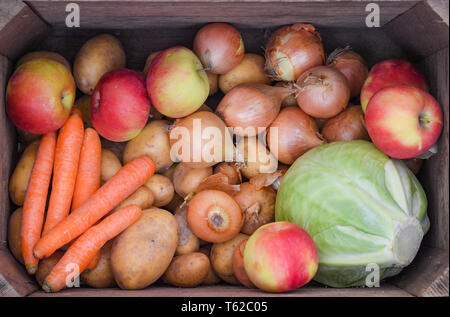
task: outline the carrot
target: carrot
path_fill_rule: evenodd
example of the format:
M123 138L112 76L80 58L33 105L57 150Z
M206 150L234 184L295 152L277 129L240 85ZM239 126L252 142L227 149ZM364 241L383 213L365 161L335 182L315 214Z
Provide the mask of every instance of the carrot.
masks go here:
M72 108L71 113L71 115L75 114L79 116L81 118L83 118L82 113L82 111L78 108Z
M141 156L131 161L124 166L78 208L39 240L35 246L34 250L34 254L38 259L49 256L56 250L65 244L71 241L80 235L93 225L111 210L146 182L155 173L155 163L147 156Z
M22 213L21 232L20 236L22 252L26 268L29 274L35 274L37 269L38 261L33 254L33 249L38 240L40 239L44 220L46 201L52 173L56 143L56 132L52 132L45 135L41 138L36 158L32 170L27 189Z
M103 246L106 242L119 234L129 226L138 220L142 213L141 209L136 205L128 205L107 217L98 224L93 226L79 237L69 248L60 260L45 279L42 286L43 290L47 292L57 292L66 286L66 281L71 277L75 278L85 270L96 254ZM76 267L78 274L72 275Z
M100 259L101 255L101 251L99 249L95 254L92 259L87 266L86 269L93 270L97 265Z
M77 173L79 160L83 139L84 131L82 119L76 114L72 114L65 123L59 133L56 146L52 187L47 213L43 234L44 237L49 231L69 214Z
M72 211L76 209L90 196L100 187L101 169L101 142L98 134L93 128L87 128L84 133L84 139L83 139L75 185L72 203Z

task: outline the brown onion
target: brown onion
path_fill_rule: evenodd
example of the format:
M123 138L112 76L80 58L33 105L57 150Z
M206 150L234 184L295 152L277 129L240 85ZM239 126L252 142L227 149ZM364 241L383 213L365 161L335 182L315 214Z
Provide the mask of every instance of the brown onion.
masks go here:
M320 66L308 70L299 77L297 81L297 103L302 110L313 117L318 118L329 118L336 115L347 107L350 97L350 89L346 77L339 71L333 68L325 66Z
M171 156L173 161L178 160L184 163L191 168L199 168L212 166L228 158L232 159L234 154L234 148L231 136L224 122L218 116L211 112L207 111L198 111L186 117L176 120L170 131L170 136Z
M281 107L281 109L292 106L297 107L297 101L295 95L296 95L295 91L291 91L293 92L287 96L282 102ZM280 87L286 87L288 84L285 82L278 82L273 86Z
M276 80L291 81L295 81L302 73L311 68L316 66L323 65L325 59L325 55L320 35L311 24L297 23L290 26L286 26L279 29L272 34L266 46L266 69L270 75Z
M194 40L193 50L199 58L207 70L215 74L225 74L239 64L243 57L245 52L244 43L240 33L231 25L224 23L211 23L201 28L197 33Z
M292 89L284 87L277 87L259 84L242 84L235 87L223 97L216 110L219 116L224 119L225 123L230 127L234 128L234 134L242 136L254 136L259 133L258 128L264 128L268 127L278 114L280 110L281 102L291 93Z
M243 176L247 177L249 179L259 174L266 173L272 173L276 171L278 167L278 161L276 157L266 148L266 146L255 137L244 137L239 141L237 145L237 149L240 155L243 156L244 162L243 166L241 166L240 170Z
M221 173L216 173L203 179L197 187L195 192L200 192L204 190L218 190L226 193L232 195L239 191L240 187L239 184L229 184L229 178L225 175Z
M240 171L239 168L236 163L232 162L223 162L218 164L218 165L214 167L214 174L219 173L221 173L227 176L229 184L240 184L242 181L242 176Z
M347 141L360 139L363 140L370 140L369 136L365 128L364 123L364 115L361 106L350 106L345 110L334 117L331 118L326 122L321 131L322 136L329 142L342 141Z
M327 60L327 65L332 67L338 70L344 74L348 81L351 93L351 97L355 97L359 94L364 83L368 75L368 69L364 60L359 54L351 50L352 49L348 46L343 49L337 49L330 54Z
M324 143L323 139L320 136L315 121L298 107L288 107L281 110L279 115L269 127L267 135L267 142L271 152L278 156L278 160L285 164L292 164L297 158L310 149ZM277 127L277 131L273 129ZM272 134L277 133L277 135Z

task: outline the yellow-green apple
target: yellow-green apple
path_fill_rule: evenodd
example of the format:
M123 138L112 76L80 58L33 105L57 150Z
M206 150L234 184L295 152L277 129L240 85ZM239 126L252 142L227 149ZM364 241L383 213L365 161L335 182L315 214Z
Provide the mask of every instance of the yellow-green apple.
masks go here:
M72 108L74 102L76 91L75 83L71 74L63 64L50 59L34 59L20 65L15 71L9 80L6 91L6 112L13 123L19 128L27 132L37 134L45 134L59 129L64 123L68 117Z
M309 282L316 274L318 267L318 253L313 240L306 231L297 225L292 223L283 221L271 223L262 226L253 233L248 240L244 250L244 260L245 270L252 283L262 290L270 292L284 292L292 290L302 286Z
M414 86L428 92L428 85L426 79L419 69L409 62L401 59L389 59L376 64L370 71L368 76L361 90L360 97L361 105L364 113L369 101L374 94L381 89L386 87L398 85L409 85Z
M207 75L199 59L192 51L185 47L177 46L165 50L160 53L154 58L149 67L146 81L147 91L152 103L157 110L164 115L171 118L179 118L184 117L194 112L202 106L209 94L209 83Z
M143 77L137 72L127 69L118 69L109 72L103 75L97 84L92 95L90 110L92 124L99 134L110 141L121 142L129 140L137 136L144 127L148 119L150 110L150 104L145 87L145 83Z
M247 239L239 243L239 244L235 249L232 256L232 263L234 276L237 278L240 283L249 288L255 288L255 286L251 281L248 276L245 270L244 261L243 257L246 244L248 240Z
M441 107L434 97L420 89L412 86L404 85L399 85L385 88L377 92L370 100L365 113L365 122L367 130L374 144L382 151L389 156L399 159L406 159L415 157L427 151L438 139L443 127L443 113Z

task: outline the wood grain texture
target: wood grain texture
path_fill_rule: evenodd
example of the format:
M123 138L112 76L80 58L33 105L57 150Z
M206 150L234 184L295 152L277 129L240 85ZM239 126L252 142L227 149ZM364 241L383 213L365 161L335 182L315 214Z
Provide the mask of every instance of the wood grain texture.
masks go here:
M75 296L90 297L189 297L408 297L412 295L392 285L386 284L379 288L354 288L340 289L326 288L319 286L306 286L291 292L279 294L270 293L266 293L259 290L244 288L246 287L225 285L221 284L216 286L205 286L194 288L181 288L166 286L151 286L142 290L101 289L101 291L88 288L66 289L58 293L50 294L38 291L30 295L32 297L44 297L48 296L57 297L71 297Z
M440 3L440 7L437 7L438 2L434 1L434 7L425 1L419 3L406 12L385 25L383 28L391 38L401 45L405 52L410 56L410 60L413 60L429 56L442 49L448 47L449 43L449 36L448 15L446 23L445 18L437 12L443 12L445 5L448 12L448 1Z
M438 142L438 153L426 161L423 167L419 178L426 192L429 205L428 212L431 224L429 233L425 236L425 244L434 247L449 250L449 72L449 50L448 47L423 60L419 65L429 81L430 93L437 99L441 106L444 114L444 125L442 133Z
M365 10L367 3L359 1L276 1L212 1L205 5L205 1L75 1L80 5L81 28L143 28L159 26L163 23L169 27L175 23L184 27L217 21L235 23L241 26L250 27L263 27L271 25L280 25L306 21L319 25L326 25L360 27L365 27L365 18L368 14ZM68 1L51 1L31 0L26 2L46 21L55 27L64 25L66 16L65 7ZM418 1L384 1L379 3L381 12L380 17L382 25L412 7Z
M449 255L448 250L444 250L435 248L422 247L418 255L411 265L404 269L402 273L390 280L393 284L415 296L449 296Z

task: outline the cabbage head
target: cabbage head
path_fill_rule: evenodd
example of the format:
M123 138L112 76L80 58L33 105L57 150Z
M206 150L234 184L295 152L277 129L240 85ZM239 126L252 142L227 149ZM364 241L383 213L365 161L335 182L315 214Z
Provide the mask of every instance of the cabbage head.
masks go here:
M429 220L426 213L427 201L424 191L419 182L403 161L391 159L367 141L344 141L318 146L298 158L283 177L277 194L276 205L276 221L289 221L303 227L311 236L315 242L319 255L319 268L314 280L333 287L361 286L366 284L366 279L373 278L374 264L378 265L380 279L396 275L414 259L424 235L429 230Z

